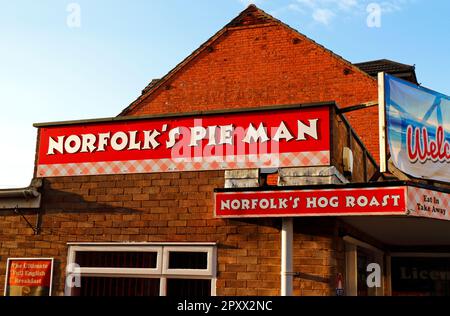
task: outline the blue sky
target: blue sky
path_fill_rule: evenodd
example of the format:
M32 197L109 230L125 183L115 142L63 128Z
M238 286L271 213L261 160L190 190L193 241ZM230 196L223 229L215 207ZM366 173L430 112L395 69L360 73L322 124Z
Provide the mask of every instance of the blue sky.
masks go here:
M161 77L233 18L252 1L240 0L107 0L81 0L77 1L49 0L0 0L0 105L1 109L0 124L0 187L12 187L27 186L32 178L36 135L31 123L115 116L139 95L141 91L151 79ZM353 0L259 0L254 2L263 9L352 62L386 58L409 64L416 64L419 81L425 86L450 95L450 43L447 38L450 31L450 1L432 0L385 0L379 1ZM377 3L381 10L381 27L367 27L367 8L370 3ZM72 2L80 9L80 27L69 27L66 20L74 14Z

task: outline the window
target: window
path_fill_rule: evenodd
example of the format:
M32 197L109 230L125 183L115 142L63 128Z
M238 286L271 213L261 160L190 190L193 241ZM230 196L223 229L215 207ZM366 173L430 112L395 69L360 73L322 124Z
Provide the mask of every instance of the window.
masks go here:
M112 267L135 268L151 268L155 269L157 266L157 251L153 252L128 252L124 251L120 252L110 251L111 252L104 251L100 252L84 251L76 252L75 261L81 267Z
M391 261L392 295L395 296L450 296L450 258L449 254L439 254L427 253L425 254L406 253L402 254L393 254Z
M180 244L170 243L165 244L148 243L144 244L69 244L67 276L69 280L66 284L66 295L75 296L172 296L201 297L215 295L216 267L216 249L215 244L193 243Z
M196 279L198 280L192 279L167 279L167 296L176 297L201 297L210 296L211 288L211 282L208 280Z
M206 252L194 252L176 251L174 252L169 252L169 260L168 269L198 269L203 270L207 269L207 265L208 261Z
M160 290L160 279L141 278L109 277L103 276L101 277L81 276L81 287L73 289L72 295L75 296L159 296Z
M384 285L383 283L385 278L384 273L384 252L371 245L348 236L344 236L343 239L345 242L346 272L345 292L347 296L380 296L384 294ZM368 265L372 263L375 263L379 265L380 269L380 275L381 287L374 287L368 288L367 281L369 275L367 271Z
M376 288L369 288L367 285L367 279L370 273L366 271L369 264L373 263L377 263L377 260L373 252L366 248L360 247L356 247L357 255L357 296L376 296Z

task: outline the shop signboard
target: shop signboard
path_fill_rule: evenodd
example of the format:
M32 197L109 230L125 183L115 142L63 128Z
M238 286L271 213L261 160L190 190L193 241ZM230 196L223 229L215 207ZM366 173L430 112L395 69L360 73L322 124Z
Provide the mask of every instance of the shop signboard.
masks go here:
M358 188L336 189L297 190L275 191L221 192L215 192L215 216L221 218L246 217L281 217L316 216L338 216L361 215L397 215L406 213L405 187L387 187L385 188Z
M222 218L269 217L296 217L319 216L369 216L373 215L384 216L388 215L423 217L444 220L450 220L450 193L446 191L439 191L405 184L396 186L356 187L336 187L328 189L298 189L286 190L280 189L267 191L253 190L246 191L229 189L217 189L214 196L215 210L215 217Z
M7 265L5 288L4 295L7 296L51 296L53 267L53 258L8 258Z
M442 191L432 190L424 188L412 187L408 187L408 211L410 215L437 219L450 220L450 194Z
M446 182L450 182L450 97L432 90L410 83L386 74L379 74L380 90L380 164L382 172L386 171L387 153L389 153L393 164L398 169L412 177Z
M39 129L37 166L36 177L45 177L162 172L284 167L299 166L321 166L330 164L330 107L321 105L313 107L286 107L274 109L179 116L166 116L143 118L120 118L87 122L51 124L35 124Z

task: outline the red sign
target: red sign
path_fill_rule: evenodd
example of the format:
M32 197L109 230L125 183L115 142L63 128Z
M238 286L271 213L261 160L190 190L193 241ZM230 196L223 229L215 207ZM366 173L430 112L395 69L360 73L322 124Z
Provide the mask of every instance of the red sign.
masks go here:
M231 192L215 193L215 216L221 218L258 217L284 217L307 216L334 216L357 215L406 215L406 187L386 187L384 188L367 188L307 190L277 191L249 192Z
M98 123L84 123L40 128L37 173L39 177L156 172L276 167L330 165L330 141L329 106L322 107L296 108L241 113L219 114L198 116L113 121Z
M51 295L51 287L53 263L53 259L13 259L9 258L7 266L7 274L5 288L5 296L47 296Z

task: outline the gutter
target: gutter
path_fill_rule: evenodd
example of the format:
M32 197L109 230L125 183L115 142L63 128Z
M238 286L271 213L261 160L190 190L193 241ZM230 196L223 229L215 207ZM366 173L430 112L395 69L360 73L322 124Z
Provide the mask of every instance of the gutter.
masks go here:
M24 198L26 199L38 197L40 194L37 190L28 188L24 188L22 189L12 189L0 190L0 199L3 198Z
M41 196L39 190L42 186L42 179L33 179L28 187L24 188L10 189L4 189L0 190L0 209L36 209L40 208Z

